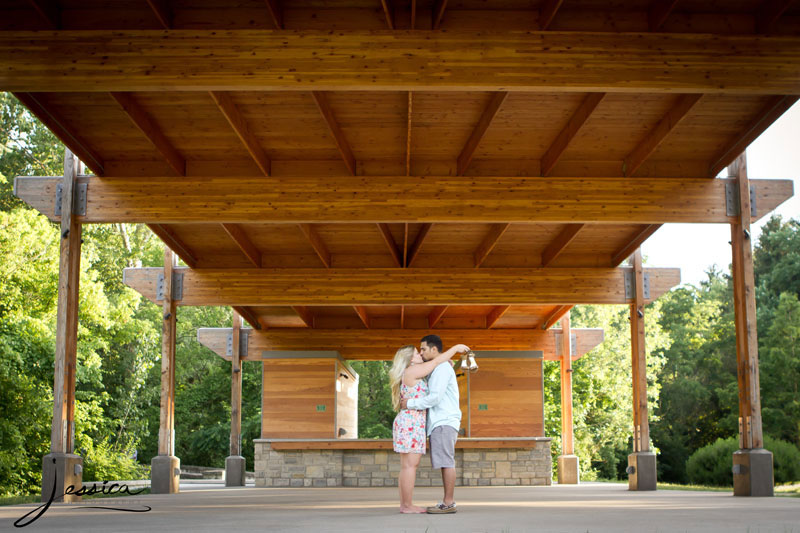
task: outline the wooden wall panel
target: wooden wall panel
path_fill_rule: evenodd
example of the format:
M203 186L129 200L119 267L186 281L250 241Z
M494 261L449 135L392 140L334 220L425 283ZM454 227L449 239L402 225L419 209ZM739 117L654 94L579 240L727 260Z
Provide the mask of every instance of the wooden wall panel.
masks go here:
M305 360L263 360L262 397L262 438L334 438L335 396L334 373L336 369L336 359L307 359ZM319 405L325 405L325 411L316 411Z

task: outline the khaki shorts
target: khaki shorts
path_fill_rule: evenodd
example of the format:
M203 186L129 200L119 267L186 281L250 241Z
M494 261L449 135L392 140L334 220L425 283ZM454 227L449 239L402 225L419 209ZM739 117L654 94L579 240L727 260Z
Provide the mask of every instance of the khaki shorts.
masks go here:
M430 437L431 464L433 469L448 468L455 468L455 445L459 431L450 426L444 425L433 428Z

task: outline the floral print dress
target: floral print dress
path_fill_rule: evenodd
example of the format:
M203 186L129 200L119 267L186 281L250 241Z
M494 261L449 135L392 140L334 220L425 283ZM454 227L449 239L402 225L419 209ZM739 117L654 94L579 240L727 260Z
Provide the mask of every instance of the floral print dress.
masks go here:
M426 454L426 410L405 409L400 411L394 419L393 428L393 448L396 453L413 453ZM422 398L428 394L428 387L425 380L420 380L412 388L401 383L400 395L402 399Z

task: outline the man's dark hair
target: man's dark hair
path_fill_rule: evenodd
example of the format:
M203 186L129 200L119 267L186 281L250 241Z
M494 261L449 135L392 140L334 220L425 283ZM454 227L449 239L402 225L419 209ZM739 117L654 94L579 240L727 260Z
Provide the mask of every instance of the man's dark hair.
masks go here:
M443 353L443 347L441 338L437 335L433 334L429 334L422 338L420 342L424 342L430 347L436 347L439 353Z

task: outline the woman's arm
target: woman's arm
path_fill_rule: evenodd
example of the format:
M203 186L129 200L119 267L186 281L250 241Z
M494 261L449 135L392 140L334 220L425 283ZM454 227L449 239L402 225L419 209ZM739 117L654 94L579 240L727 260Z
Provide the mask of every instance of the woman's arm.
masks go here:
M452 358L457 353L461 353L469 351L469 347L463 344L457 344L435 358L424 363L410 366L407 368L402 379L405 381L417 380L429 374L440 364Z

